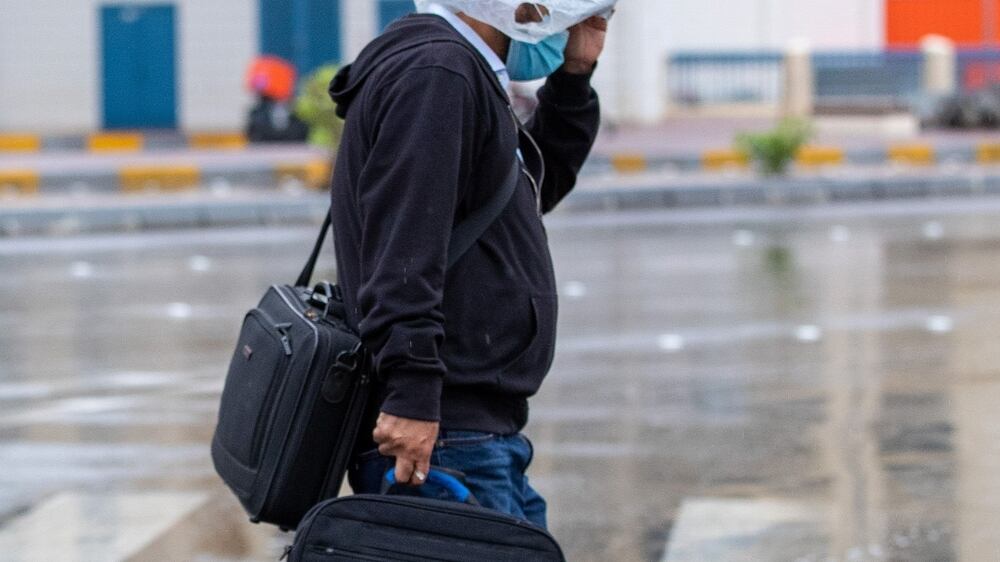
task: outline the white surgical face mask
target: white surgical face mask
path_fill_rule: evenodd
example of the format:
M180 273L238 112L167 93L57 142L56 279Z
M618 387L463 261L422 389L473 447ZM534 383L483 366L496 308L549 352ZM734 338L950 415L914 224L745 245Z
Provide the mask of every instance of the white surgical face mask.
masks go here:
M614 6L617 0L539 0L535 2L525 2L521 0L414 0L418 11L425 12L430 4L437 3L458 12L462 12L473 18L491 25L512 39L527 43L534 44L567 30L574 25L592 16L608 13ZM547 11L541 22L517 23L515 16L518 8L524 4L530 4L544 7L536 9L536 13Z

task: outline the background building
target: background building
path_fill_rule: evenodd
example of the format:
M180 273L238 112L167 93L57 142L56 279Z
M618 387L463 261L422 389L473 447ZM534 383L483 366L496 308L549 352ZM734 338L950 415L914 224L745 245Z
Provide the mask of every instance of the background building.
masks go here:
M109 128L173 128L198 129L231 128L241 125L249 100L242 90L242 71L259 49L258 28L259 12L255 3L237 0L110 3L97 0L1 0L0 11L0 130L20 130L44 132L73 132Z
M251 58L260 53L276 54L293 61L302 73L326 62L349 60L389 22L413 10L411 0L192 0L109 2L98 0L0 0L0 130L22 130L51 133L86 131L105 128L155 128L203 130L240 128L252 99L242 88L243 72ZM965 47L996 46L1000 37L1000 0L729 0L723 3L694 0L625 0L613 20L606 55L596 78L608 116L616 120L647 122L662 117L667 102L667 56L680 51L743 51L780 50L794 38L806 38L815 49L866 50L913 46L926 33L942 33Z

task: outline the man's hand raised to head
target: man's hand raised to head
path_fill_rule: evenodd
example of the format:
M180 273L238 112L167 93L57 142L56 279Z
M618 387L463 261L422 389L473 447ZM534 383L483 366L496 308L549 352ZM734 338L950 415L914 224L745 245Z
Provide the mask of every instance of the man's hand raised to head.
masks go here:
M568 42L564 52L565 60L562 68L567 72L573 74L588 74L593 70L599 57L603 50L609 22L605 18L598 16L593 16L574 26L569 29L570 34Z
M431 454L439 433L439 423L398 417L383 412L379 415L373 434L373 439L378 445L379 454L396 458L395 474L397 483L419 486L423 484L429 471ZM417 470L423 475L423 479L417 477Z

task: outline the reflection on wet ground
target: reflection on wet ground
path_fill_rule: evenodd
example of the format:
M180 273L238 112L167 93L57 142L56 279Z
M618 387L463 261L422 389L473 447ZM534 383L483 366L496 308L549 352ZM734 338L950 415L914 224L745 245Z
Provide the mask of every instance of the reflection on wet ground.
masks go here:
M552 216L550 234L562 293L559 348L553 373L532 405L533 483L550 498L551 526L572 560L694 560L706 553L743 552L746 560L996 560L1000 541L994 522L1000 511L1000 355L995 328L1000 318L1000 205L974 202L899 204L872 212L870 207ZM136 559L276 559L287 536L248 523L215 479L207 449L222 379L241 315L271 282L290 281L300 268L313 228L116 235L60 241L5 240L0 242L0 532L0 558L30 561L35 527L71 521L79 551L65 559L90 560L81 543L114 540L116 526L143 534L159 525L171 529L156 542L124 549ZM151 502L165 502L159 523L124 516Z

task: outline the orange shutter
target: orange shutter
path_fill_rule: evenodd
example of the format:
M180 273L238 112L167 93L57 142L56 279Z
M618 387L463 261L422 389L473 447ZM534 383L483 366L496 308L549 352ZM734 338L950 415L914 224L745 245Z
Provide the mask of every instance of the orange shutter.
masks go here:
M887 43L889 47L913 47L918 45L921 38L929 34L939 34L950 38L962 47L978 47L984 44L984 9L982 2L987 1L1000 3L996 0L886 0L886 9ZM1000 21L997 29L1000 31Z

